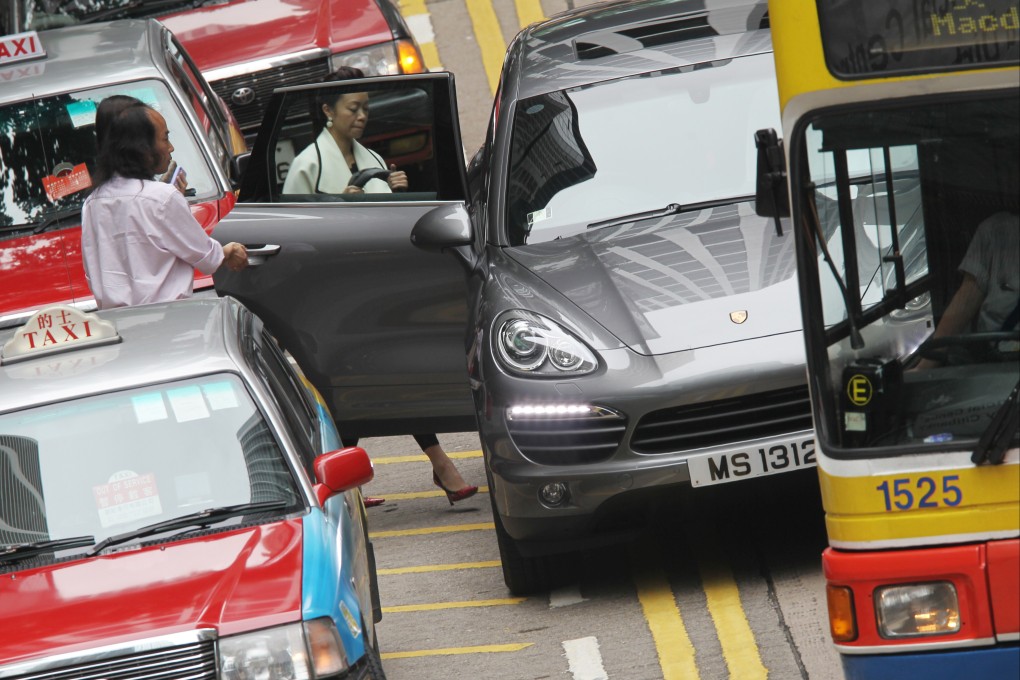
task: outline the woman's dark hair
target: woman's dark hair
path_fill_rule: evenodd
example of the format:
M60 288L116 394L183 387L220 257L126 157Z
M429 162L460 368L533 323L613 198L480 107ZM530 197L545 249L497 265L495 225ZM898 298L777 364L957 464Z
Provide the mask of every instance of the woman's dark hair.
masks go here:
M149 116L150 106L136 99L136 103L128 103L115 113L108 116L104 113L104 119L101 126L97 109L97 133L102 136L96 166L95 187L105 183L115 175L137 179L152 179L155 173L154 166L157 160L155 145L156 129Z
M342 95L338 95L334 89L329 91L319 91L313 99L311 106L312 119L316 127L316 136L325 126L326 117L322 109L324 105L332 108L336 105ZM364 72L357 67L341 66L335 71L324 77L321 82L326 83L335 82L352 79L364 78Z

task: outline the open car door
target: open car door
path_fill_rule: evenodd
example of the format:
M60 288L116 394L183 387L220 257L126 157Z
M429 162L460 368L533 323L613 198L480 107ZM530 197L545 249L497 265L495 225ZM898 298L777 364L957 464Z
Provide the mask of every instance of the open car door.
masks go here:
M464 274L454 258L438 257L413 246L409 235L417 219L437 207L453 204L461 211L467 194L464 161L452 73L360 79L282 89L274 94L245 172L237 206L217 225L213 236L223 243L236 241L248 247L250 267L238 273L222 269L214 276L217 292L237 298L260 316L290 353L328 403L344 437L474 430L475 420L465 365L466 289ZM343 193L347 172L331 132L324 129L327 108L368 96L368 117L359 139L362 170L394 167L407 174L407 191L390 192L385 177L368 178L362 193Z

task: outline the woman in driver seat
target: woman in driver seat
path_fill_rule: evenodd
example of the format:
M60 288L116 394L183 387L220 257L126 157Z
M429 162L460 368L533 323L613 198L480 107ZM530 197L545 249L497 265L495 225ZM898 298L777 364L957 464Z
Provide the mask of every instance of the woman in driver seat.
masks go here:
M359 143L367 125L369 110L369 97L367 92L351 93L338 96L327 92L316 99L316 123L323 128L313 143L300 152L292 162L283 186L283 194L341 194L386 193L406 190L408 186L407 175L392 165L388 169L383 157ZM361 69L344 66L322 80L329 82L364 77ZM378 177L370 178L362 187L351 180L366 170L379 170Z

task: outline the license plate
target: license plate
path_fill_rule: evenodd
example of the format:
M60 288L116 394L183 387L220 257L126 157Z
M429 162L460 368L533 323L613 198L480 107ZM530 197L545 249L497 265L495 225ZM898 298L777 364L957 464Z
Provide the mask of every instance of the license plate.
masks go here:
M688 458L688 466L692 485L696 487L738 481L745 479L786 472L807 467L815 466L814 438L797 438L776 441L751 449L740 451L698 455Z

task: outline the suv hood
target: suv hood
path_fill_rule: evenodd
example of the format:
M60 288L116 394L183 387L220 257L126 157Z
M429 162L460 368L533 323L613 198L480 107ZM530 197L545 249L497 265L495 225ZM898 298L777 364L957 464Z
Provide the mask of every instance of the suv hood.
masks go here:
M374 0L345 0L341 2L325 2L321 0L233 0L224 3L164 16L160 19L178 38L203 71L320 48L336 53L393 40L393 36L385 19Z
M223 635L301 620L301 520L288 520L184 541L124 550L88 559L64 562L6 574L0 579L0 598L5 635L0 636L0 665L201 628L213 628Z
M747 340L801 330L793 232L786 224L783 236L776 236L773 220L756 216L751 203L745 202L598 228L577 236L507 250L507 254L566 297L634 351L649 356Z

